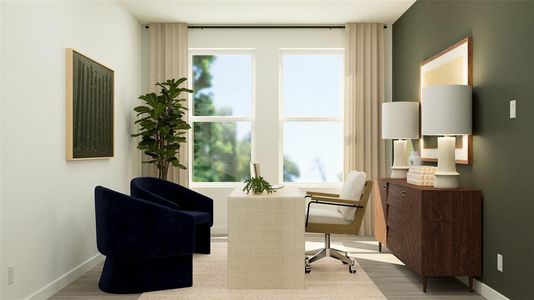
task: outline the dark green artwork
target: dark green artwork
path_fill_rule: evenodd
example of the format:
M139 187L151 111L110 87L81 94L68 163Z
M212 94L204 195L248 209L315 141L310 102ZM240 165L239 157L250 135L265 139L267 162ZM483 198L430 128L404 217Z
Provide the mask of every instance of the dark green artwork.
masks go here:
M104 157L112 157L114 153L114 139L113 135L114 125L114 71L87 57L73 50L72 56L72 148L73 159L93 158Z

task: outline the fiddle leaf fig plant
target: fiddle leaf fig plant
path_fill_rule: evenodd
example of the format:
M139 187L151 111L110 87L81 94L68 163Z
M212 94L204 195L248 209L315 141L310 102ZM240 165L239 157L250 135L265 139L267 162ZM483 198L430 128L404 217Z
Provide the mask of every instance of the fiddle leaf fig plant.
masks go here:
M131 135L134 137L140 136L141 139L137 147L150 158L142 162L145 163L155 164L158 170L158 178L167 180L168 171L170 166L185 169L187 168L179 162L178 155L181 144L186 143L186 133L191 127L185 120L187 109L184 104L187 96L181 93L191 93L194 91L179 86L188 79L184 78L178 79L171 79L155 84L161 88L160 94L150 93L140 96L139 99L143 100L145 104L135 107L134 110L140 118L134 122L139 125L139 133Z
M251 191L255 194L260 194L264 192L265 190L268 193L276 192L276 191L269 182L266 181L263 177L259 176L260 177L253 177L249 179L245 180L245 186L243 189L248 195Z

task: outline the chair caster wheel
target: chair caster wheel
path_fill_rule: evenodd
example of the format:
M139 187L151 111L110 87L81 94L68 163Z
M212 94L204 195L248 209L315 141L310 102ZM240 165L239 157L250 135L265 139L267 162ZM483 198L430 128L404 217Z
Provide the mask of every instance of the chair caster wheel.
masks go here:
M309 258L307 256L305 259L305 273L310 273L311 271L311 266L309 262Z
M311 271L311 266L305 266L305 273L310 273Z
M356 267L354 262L351 263L353 264L349 265L349 272L353 274L356 273Z

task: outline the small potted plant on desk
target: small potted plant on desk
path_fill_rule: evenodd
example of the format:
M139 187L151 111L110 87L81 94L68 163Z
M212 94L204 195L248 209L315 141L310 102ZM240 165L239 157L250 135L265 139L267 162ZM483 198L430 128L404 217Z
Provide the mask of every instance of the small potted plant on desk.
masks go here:
M276 192L276 191L269 182L268 182L261 176L257 176L259 177L252 177L249 179L245 180L245 185L243 189L243 191L245 191L248 195L252 190L253 194L262 194L265 190L268 193Z

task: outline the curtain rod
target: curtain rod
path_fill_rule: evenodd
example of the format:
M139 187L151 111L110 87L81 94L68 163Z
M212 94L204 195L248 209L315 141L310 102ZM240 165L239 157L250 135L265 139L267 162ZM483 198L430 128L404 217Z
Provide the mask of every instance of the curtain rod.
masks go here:
M189 29L245 29L343 29L346 27L343 25L310 25L188 25ZM149 26L145 24L145 28L149 28ZM384 29L386 29L388 25L384 25Z

